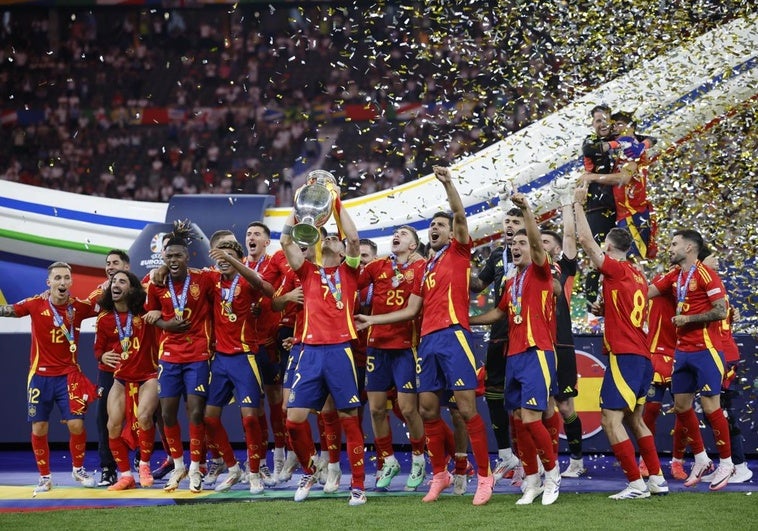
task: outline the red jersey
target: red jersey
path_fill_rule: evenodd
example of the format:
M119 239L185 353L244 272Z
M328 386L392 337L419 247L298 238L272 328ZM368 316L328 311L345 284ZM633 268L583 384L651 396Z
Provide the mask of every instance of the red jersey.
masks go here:
M290 267L286 271L281 283L275 292L274 296L279 297L301 286L300 280ZM279 327L294 327L297 316L302 309L302 305L294 302L289 302L281 313L281 318L279 322Z
M454 237L449 245L443 248L433 257L427 261L420 289L420 296L424 299L423 306L421 336L455 325L460 325L469 331L469 312L470 296L469 291L470 257L472 244L471 239L465 244L459 243Z
M183 319L193 322L189 331L177 332L162 331L159 346L159 359L174 363L189 363L208 360L210 356L213 323L211 311L215 286L215 279L213 271L190 268L187 273L189 280L184 308L182 312ZM148 287L148 295L146 305L147 310L160 310L162 319L170 322L175 316L175 306L168 285L168 277L164 288L151 283ZM174 284L174 292L179 303L184 289L184 282Z
M106 352L111 351L121 355L122 360L115 369L109 367L114 373L114 377L130 382L143 382L157 377L158 340L160 329L146 323L140 315L133 316L131 324L131 334L128 333L128 312L101 311L97 318L94 351L97 360ZM120 339L119 328L116 324L116 313L117 313L121 330L126 336L123 345Z
M641 272L630 262L617 260L607 255L598 271L603 275L603 295L605 303L604 318L604 348L612 355L634 354L650 358L647 335L644 330L647 318L648 284Z
M620 186L613 186L613 193L616 206L616 220L622 220L640 212L652 212L652 206L647 197L647 193L646 188L648 176L648 163L647 156L644 152L638 162L638 168L626 185ZM624 165L628 160L622 158L617 165L617 169Z
M508 315L508 324L509 330L507 356L523 353L535 346L538 350L554 351L554 325L555 299L553 292L553 279L550 261L546 259L543 265L530 264L525 270L516 272L515 276L507 280L502 297L497 307ZM520 293L521 303L519 312L517 302Z
M307 260L296 272L302 284L304 299L304 311L302 343L314 345L329 345L351 341L357 338L353 320L355 308L359 270L343 263L336 267L320 268ZM341 294L338 302L333 289Z
M79 371L77 352L71 352L71 337L74 345L78 344L81 322L85 319L96 315L90 302L70 297L68 303L61 305L53 305L51 299L44 299L38 295L23 300L13 305L15 315L19 317L30 315L32 323L31 329L32 335L30 358L30 372L44 376L60 376ZM63 320L56 322L55 312Z
M222 354L234 354L242 352L252 352L256 350L259 340L255 332L255 318L251 311L251 305L257 302L262 295L260 291L251 286L242 276L236 275L231 279L225 279L219 271L212 271L214 279L213 302L213 319L215 343L215 351ZM232 284L234 288L232 293Z
M681 315L691 315L703 313L710 310L713 302L725 298L726 294L724 287L717 273L699 261L688 271L682 271L680 267L676 267L653 283L662 295L671 298L680 310ZM690 323L677 328L677 342L676 349L685 352L694 352L714 348L718 350L722 349L721 332L721 321Z
M276 337L276 333L282 313L272 310L272 300L259 292L259 296L254 302L254 320L255 332L260 345L273 346ZM270 283L275 291L281 284L288 268L286 257L281 250L273 255L263 255L257 260L253 261L248 257L246 262L248 266L259 274L262 279Z
M411 263L398 264L390 257L375 260L366 265L361 273L359 280L359 289L371 290L371 315L377 315L389 313L406 307L410 293L419 293L426 264L424 260L418 260ZM419 318L407 321L384 325L375 325L369 328L367 346L385 349L408 349L418 345L419 336Z
M87 300L89 300L95 310L99 312L100 310L98 303L104 292L103 287L105 286L101 285L96 288L87 296ZM114 372L114 368L104 364L99 361L99 355L95 352L95 356L98 361L98 370L108 372ZM109 282L105 281L104 285L107 286Z
M648 312L648 328L649 352L653 355L661 355L673 357L674 350L676 345L676 328L671 321L675 314L675 305L673 300L667 297L654 297L649 299ZM663 276L659 275L653 279L653 283Z

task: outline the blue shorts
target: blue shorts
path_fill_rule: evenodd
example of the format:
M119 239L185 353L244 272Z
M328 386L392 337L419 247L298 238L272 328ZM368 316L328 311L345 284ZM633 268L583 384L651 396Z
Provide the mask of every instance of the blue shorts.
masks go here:
M175 363L159 360L159 367L158 377L159 387L159 398L171 398L189 395L196 395L206 399L207 396L210 377L210 363L207 361L203 361L188 363Z
M471 347L470 333L459 325L455 325L436 331L422 337L418 349L417 392L435 392L441 390L459 391L464 390L475 390L478 386L475 357Z
M554 352L532 348L524 352L509 356L506 365L505 388L505 405L507 410L512 411L521 408L538 411L545 411L548 407L548 401L551 394L552 383L556 380L556 357Z
M33 374L27 386L27 413L29 422L48 422L53 408L57 406L63 420L83 419L83 414L72 414L69 401L67 376L46 376Z
M680 394L699 393L704 396L714 396L720 393L726 366L722 352L713 349L693 352L686 352L675 349L671 385L671 394Z
M278 356L278 352L274 345L260 345L257 355L257 361L263 385L278 385L282 384L280 366Z
M212 406L222 407L230 403L233 396L240 407L259 408L261 401L261 378L255 355L251 353L240 353L232 355L216 353L211 362L211 376L208 394L207 405Z
M415 349L384 349L369 347L367 351L366 376L366 383L365 387L367 392L383 392L395 387L398 393L416 393L416 354Z
M295 372L301 356L303 348L303 343L298 343L293 345L287 357L287 363L283 379L283 388L290 390L295 377Z
M624 355L609 355L609 361L600 390L600 405L601 409L634 411L637 406L643 404L651 383L653 374L652 363L648 358L639 355L628 354Z
M664 397L666 390L670 390L670 384L652 383L647 391L646 402L654 402L661 403L664 401Z
M304 345L300 360L297 366L288 401L287 408L301 408L321 410L328 395L331 394L338 410L346 410L356 408L361 405L357 379L358 375L355 367L352 350L349 341L340 344L330 345Z

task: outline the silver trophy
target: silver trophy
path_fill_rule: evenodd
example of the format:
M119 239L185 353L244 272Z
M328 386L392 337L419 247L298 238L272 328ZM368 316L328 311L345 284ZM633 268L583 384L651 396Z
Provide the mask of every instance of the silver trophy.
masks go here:
M331 190L325 185L316 182L303 186L298 192L294 200L294 207L297 224L293 226L291 235L294 242L301 246L309 246L318 242L320 238L319 228L326 223L331 215L334 198Z

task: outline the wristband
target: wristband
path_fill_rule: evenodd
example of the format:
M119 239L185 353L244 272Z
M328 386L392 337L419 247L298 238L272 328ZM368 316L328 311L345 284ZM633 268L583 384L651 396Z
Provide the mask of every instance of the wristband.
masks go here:
M281 234L282 235L292 236L291 235L293 226L288 224L286 224L282 227Z

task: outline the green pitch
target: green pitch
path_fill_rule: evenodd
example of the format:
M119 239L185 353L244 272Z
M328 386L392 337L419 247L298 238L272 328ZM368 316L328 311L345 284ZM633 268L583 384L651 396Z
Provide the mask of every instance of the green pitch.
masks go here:
M509 528L535 530L629 530L642 531L651 529L686 530L710 528L736 530L754 529L758 520L758 493L673 493L667 496L638 500L610 501L605 494L582 494L562 493L555 505L544 508L537 499L534 505L519 507L513 505L518 497L514 494L495 494L488 505L479 508L471 506L471 496L457 497L443 495L436 503L424 504L418 495L405 497L373 495L365 506L352 508L348 506L346 496L336 499L313 499L299 504L289 500L262 502L213 503L173 506L70 510L0 514L0 526L3 530L56 529L94 530L113 529L159 529L163 531L197 529L222 530L226 529L299 530L348 530L355 531L405 529L463 530Z

